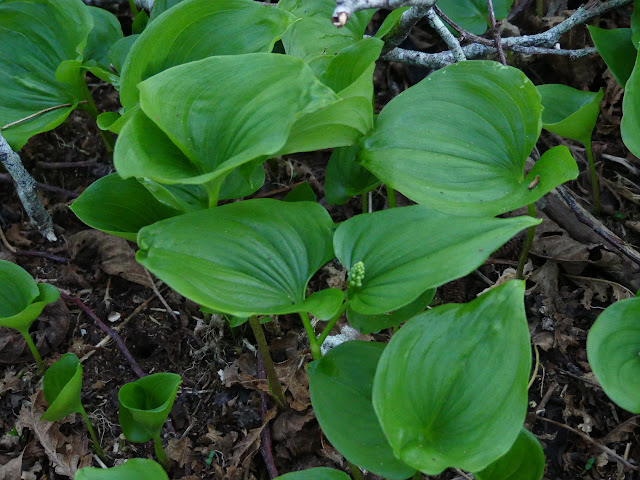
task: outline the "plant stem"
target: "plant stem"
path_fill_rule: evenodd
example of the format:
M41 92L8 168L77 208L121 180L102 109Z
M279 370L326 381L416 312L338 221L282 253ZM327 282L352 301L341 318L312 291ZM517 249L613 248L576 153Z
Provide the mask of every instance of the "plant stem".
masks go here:
M367 193L363 193L361 196L362 208L362 213L366 213L368 212L368 208Z
M287 405L286 399L276 372L275 368L262 327L257 316L255 315L250 317L248 321L254 334L257 344L258 350L264 366L271 394L280 409L285 409Z
M320 348L335 325L346 309L348 305L348 301L344 302L338 311L329 321L318 338L317 342Z
M361 471L358 467L347 460L347 463L351 474L351 478L354 480L364 480L364 478Z
M524 273L524 267L527 261L528 255L535 236L535 226L533 226L528 228L527 235L519 260L516 273L516 278L520 279L524 279L523 271ZM535 204L528 204L528 213L531 217L535 217Z
M80 413L84 420L86 424L88 430L93 442L94 449L99 457L104 461L106 457L103 451L93 428L84 408L82 406Z
M157 436L152 437L154 442L154 446L156 457L158 461L165 470L168 470L169 464L168 458L162 446L162 445L159 433Z
M395 190L387 185L385 185L387 194L388 204L389 208L396 208L396 203Z
M314 330L308 315L306 312L300 312L299 314L302 321L309 340L312 356L314 360L319 360L322 356L320 345L317 340Z
M228 174L224 174L221 176L217 177L212 180L208 182L203 184L208 196L209 204L209 208L213 208L217 206L218 203L221 186Z
M542 17L544 14L544 0L537 0L536 10L539 17Z
M20 329L18 330L24 338L26 343L31 351L31 352L35 359L38 366L38 370L40 374L44 374L45 370L46 370L45 365L38 351L36 346L30 336L28 328L24 330Z
M84 103L77 108L85 110L97 123L98 111L96 105L86 83L83 82L84 86L86 103ZM106 149L109 155L112 155L114 150L115 145L115 141L111 133L103 130L99 129L100 134Z
M600 191L598 178L593 155L592 148L592 143L590 138L588 142L584 142L585 150L589 165L593 194L593 212L594 216L599 216L601 208L600 197Z

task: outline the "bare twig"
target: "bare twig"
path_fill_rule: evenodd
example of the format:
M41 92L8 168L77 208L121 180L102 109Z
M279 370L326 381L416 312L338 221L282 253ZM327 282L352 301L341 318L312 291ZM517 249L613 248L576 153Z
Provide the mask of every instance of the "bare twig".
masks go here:
M436 0L337 0L337 5L332 15L332 21L336 27L343 27L346 23L352 14L362 10L371 9L394 9L405 6L415 6L427 8L431 8L436 2Z
M495 13L492 0L486 0L492 30L494 39L494 43L497 51L500 62L504 65L507 65L506 59L502 45L500 34L496 22Z
M174 320L179 321L175 313L170 307L158 289L149 271L145 268L145 272L149 281L150 286L156 296L160 301L165 308L165 309L171 316Z
M68 103L54 106L39 111L28 116L15 121L10 123L3 126L0 130L1 131L5 130L11 127L22 123L45 113L56 110L62 108L66 108L71 107L75 104ZM82 100L77 103L77 105L83 104L87 104L89 102L86 100Z
M35 224L41 233L50 241L56 241L57 239L53 229L53 222L49 214L43 207L37 188L37 183L24 167L18 154L12 150L12 149L0 132L0 160L13 179L19 197L28 215Z
M457 38L450 32L436 13L432 7L427 13L427 19L432 28L434 29L445 42L450 49L456 62L465 61L466 59L465 55Z

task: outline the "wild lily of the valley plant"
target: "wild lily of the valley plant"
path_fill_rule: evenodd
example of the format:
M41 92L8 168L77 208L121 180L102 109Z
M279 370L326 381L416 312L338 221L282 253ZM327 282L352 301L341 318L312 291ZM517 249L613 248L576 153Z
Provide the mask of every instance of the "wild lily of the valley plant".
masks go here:
M560 87L537 89L521 71L492 61L463 61L446 66L397 96L373 118L373 70L386 42L402 27L401 9L391 13L375 37L363 36L374 10L338 14L339 31L329 22L336 4L331 0L280 0L276 7L247 0L158 1L142 34L123 37L108 14L85 7L80 0L0 0L0 47L14 41L31 54L29 67L0 54L0 73L22 82L0 90L2 121L16 122L37 107L70 104L6 128L5 136L17 149L32 135L58 125L73 107L92 105L81 75L87 69L120 90L121 111L100 114L98 126L119 135L113 153L116 172L93 183L71 207L91 227L137 242L139 262L182 295L200 304L204 310L251 322L263 356L269 360L258 317L297 313L306 331L314 360L308 365L312 405L325 435L350 463L391 480L439 473L450 466L473 472L476 479L541 479L545 460L536 438L524 429L531 355L522 280L509 281L467 304L440 305L425 312L437 287L471 272L514 235L540 222L532 216L496 218L500 214L533 204L550 190L578 176L578 168L567 147L548 149L527 173L524 166L544 127L589 145L601 95L577 93L556 110L542 108L568 96ZM222 201L248 197L264 184L264 162L286 154L334 148L327 170L325 188L329 202L340 203L384 184L418 204L358 215L336 226L325 208L313 201L244 200L218 205ZM145 389L140 385L120 390L121 416L126 435L136 442L153 439L158 448L161 422L146 416L145 408L165 412L168 399L145 400ZM321 345L342 314L364 333L391 327L397 330L389 344L348 342L322 356ZM442 10L471 31L484 32L487 11L482 2L439 0ZM326 263L337 258L348 272L346 291L330 288L309 293L308 282ZM286 474L281 479L343 479L347 475L331 468ZM281 406L287 405L276 375L269 369L271 390ZM499 18L507 15L511 1L493 1ZM317 335L309 315L329 322ZM133 478L140 464L116 467ZM171 377L163 388L174 394L179 380ZM46 17L56 20L44 31L39 20ZM104 478L85 470L78 478ZM613 398L626 405L622 391Z

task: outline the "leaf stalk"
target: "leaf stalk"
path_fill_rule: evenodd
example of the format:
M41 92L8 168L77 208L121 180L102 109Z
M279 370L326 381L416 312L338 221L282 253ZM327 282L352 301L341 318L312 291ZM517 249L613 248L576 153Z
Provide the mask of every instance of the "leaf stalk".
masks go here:
M248 320L255 337L259 353L262 360L267 377L268 382L271 395L280 409L286 409L287 403L285 395L277 375L275 368L262 327L257 316L253 315Z
M516 272L516 279L524 279L524 268L527 261L529 252L535 236L535 226L533 226L528 228L527 232L527 236L525 240L519 260ZM536 214L535 209L535 204L528 204L528 215L535 218Z

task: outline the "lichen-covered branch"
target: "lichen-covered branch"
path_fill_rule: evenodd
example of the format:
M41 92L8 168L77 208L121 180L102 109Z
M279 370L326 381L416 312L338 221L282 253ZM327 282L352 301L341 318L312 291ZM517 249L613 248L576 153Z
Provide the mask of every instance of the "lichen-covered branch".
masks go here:
M436 31L449 47L455 61L457 62L467 60L458 40L447 28L442 21L437 15L432 7L427 13L427 19L431 27Z
M387 51L400 45L408 36L410 32L420 19L421 21L433 7L417 6L411 7L402 14L397 27L392 35L385 39L384 51Z
M36 182L25 169L18 154L14 152L0 132L0 160L13 179L19 197L28 215L38 228L41 233L50 241L55 241L57 239L53 229L53 223L51 217L42 205L38 191Z
M108 6L116 5L117 4L128 5L128 0L83 0L84 4L91 6L95 6L105 8ZM155 0L134 0L137 7L149 10L153 7Z
M422 7L424 11L423 15L435 4L437 0L336 0L337 5L332 15L332 21L336 27L340 27L344 26L351 15L361 10L374 9L386 9L391 10L405 6L416 7Z

